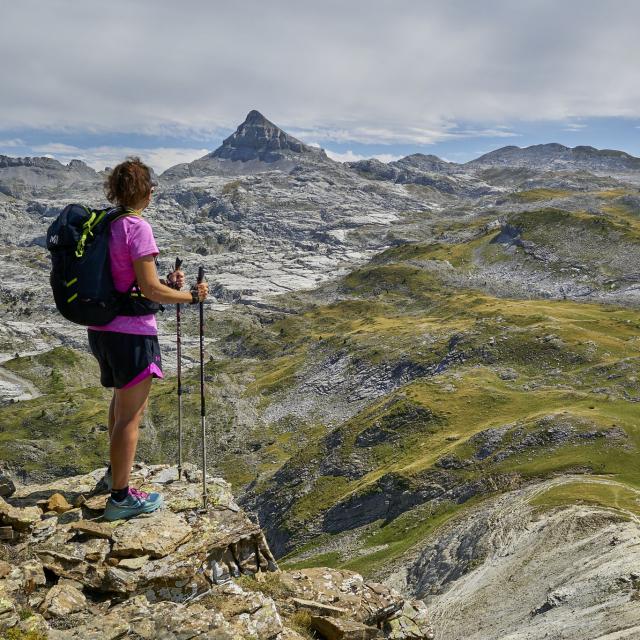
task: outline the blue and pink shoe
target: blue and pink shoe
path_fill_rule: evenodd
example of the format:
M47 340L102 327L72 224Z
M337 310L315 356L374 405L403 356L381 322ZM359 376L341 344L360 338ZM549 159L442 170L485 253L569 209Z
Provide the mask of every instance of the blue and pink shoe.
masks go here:
M106 521L111 521L131 518L139 515L153 512L163 506L163 499L161 494L155 492L151 493L147 493L130 487L129 492L123 501L117 502L110 498L107 501L103 517Z

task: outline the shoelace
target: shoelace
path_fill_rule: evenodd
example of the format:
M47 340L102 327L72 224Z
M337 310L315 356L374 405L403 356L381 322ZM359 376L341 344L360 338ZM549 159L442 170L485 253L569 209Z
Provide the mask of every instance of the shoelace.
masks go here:
M134 497L142 500L146 500L148 498L149 494L143 491L133 488L129 488L129 494Z

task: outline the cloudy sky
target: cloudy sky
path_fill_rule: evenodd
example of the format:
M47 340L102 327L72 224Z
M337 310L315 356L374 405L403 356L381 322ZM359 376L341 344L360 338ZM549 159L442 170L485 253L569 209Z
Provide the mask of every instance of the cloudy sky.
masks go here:
M232 0L24 0L3 3L0 24L0 155L50 155L66 162L77 156L99 169L135 152L159 170L213 151L253 108L305 142L323 146L337 160L376 156L387 161L413 152L432 153L459 163L501 146L555 142L621 149L640 157L640 2L633 0Z

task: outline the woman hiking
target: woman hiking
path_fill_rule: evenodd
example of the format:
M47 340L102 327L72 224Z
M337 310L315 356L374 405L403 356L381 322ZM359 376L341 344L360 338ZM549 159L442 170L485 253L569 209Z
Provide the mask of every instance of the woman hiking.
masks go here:
M106 520L124 519L151 512L162 506L163 500L159 493L147 493L129 486L129 478L137 447L139 425L146 406L153 378L163 378L155 312L158 306L148 303L198 303L208 296L208 285L204 282L195 286L191 292L179 291L184 282L184 275L180 270L169 274L170 287L162 283L157 276L155 258L159 253L151 227L141 214L149 204L155 186L148 167L137 158L130 158L114 168L105 182L105 192L108 199L123 212L110 223L109 251L111 270L115 287L119 292L130 292L133 282L142 295L135 304L144 305L135 312L143 315L120 315L106 325L88 327L89 347L99 363L101 384L105 387L115 387L109 410L108 426L110 441L110 463L102 483L111 492L103 515ZM152 308L147 314L145 304Z

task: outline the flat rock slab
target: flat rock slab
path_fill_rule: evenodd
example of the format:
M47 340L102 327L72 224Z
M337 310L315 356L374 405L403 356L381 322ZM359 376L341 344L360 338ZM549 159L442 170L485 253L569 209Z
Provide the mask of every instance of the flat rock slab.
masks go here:
M379 629L348 619L330 617L312 616L312 626L317 631L327 640L370 640L378 638L384 638L383 634Z
M113 541L112 556L117 557L131 557L147 555L153 558L161 558L170 554L179 546L190 538L192 534L192 529L185 521L183 517L170 511L163 510L151 514L147 517L140 517L132 519L117 527L113 533Z
M59 584L52 587L47 594L40 610L44 613L45 617L65 617L72 613L83 610L87 604L84 594L76 588L68 584Z
M10 526L19 531L27 531L33 527L40 519L42 515L42 511L37 506L16 507L8 503L0 496L0 523Z
M105 522L97 522L90 520L81 520L70 525L69 530L81 533L89 537L108 539L112 539L114 530L117 525Z
M315 601L298 598L291 598L291 601L297 609L305 609L319 616L342 617L348 614L348 610L327 604L320 603Z
M149 555L144 555L132 558L124 558L119 562L117 566L121 568L133 570L137 570L143 567L149 560Z
M106 506L106 503L109 497L108 495L97 495L87 499L82 502L82 506L90 511L99 512L103 512Z

